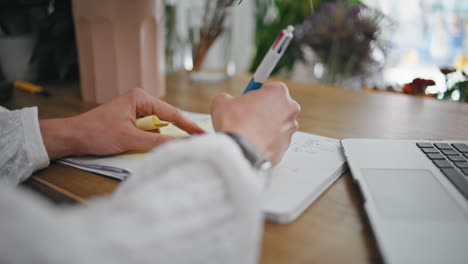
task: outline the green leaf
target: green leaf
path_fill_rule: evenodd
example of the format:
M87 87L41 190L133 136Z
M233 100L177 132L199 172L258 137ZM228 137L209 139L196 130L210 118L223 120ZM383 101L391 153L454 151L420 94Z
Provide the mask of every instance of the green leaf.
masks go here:
M302 24L309 15L313 12L319 9L321 5L328 2L347 1L354 5L361 4L360 0L256 0L256 27L255 46L256 50L251 62L249 69L250 72L254 72L260 63L266 53L278 35L280 31L290 25L296 26ZM283 70L289 71L292 70L295 62L303 58L303 53L299 44L292 42L273 72L275 74ZM277 17L272 21L264 21L269 10L276 9Z
M255 41L256 51L248 71L253 72L257 68L264 56L280 32L289 25L295 26L301 24L305 19L311 13L312 9L311 3L319 2L320 0L294 0L257 0L256 25L256 34ZM273 72L274 74L284 69L288 71L292 70L297 57L300 57L302 53L299 46L293 43L292 42ZM276 8L278 16L270 23L265 22L265 17L270 8Z
M461 81L463 82L459 82L454 85L456 90L457 89L458 89L460 93L460 97L459 101L462 102L468 102L468 81Z

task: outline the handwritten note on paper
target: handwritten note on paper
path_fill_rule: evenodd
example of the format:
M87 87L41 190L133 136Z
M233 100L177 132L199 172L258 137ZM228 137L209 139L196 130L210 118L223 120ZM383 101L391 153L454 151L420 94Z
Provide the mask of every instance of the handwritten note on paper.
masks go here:
M328 168L331 163L338 161L340 162L345 159L342 157L340 141L336 139L300 132L297 132L293 135L291 143L282 160L275 169L274 175L280 175L285 174L292 175L297 174L300 176L306 175L310 172L315 172L323 168Z
M296 132L293 136L290 146L280 163L274 168L271 180L264 194L264 203L263 208L267 215L281 222L287 222L293 219L309 205L339 177L345 168L345 160L341 150L341 146L339 140L301 132Z
M298 153L303 153L312 155L317 154L321 154L325 152L336 152L340 144L338 140L330 138L317 136L312 136L311 134L301 133L296 133L293 137L293 139L289 148L288 151Z

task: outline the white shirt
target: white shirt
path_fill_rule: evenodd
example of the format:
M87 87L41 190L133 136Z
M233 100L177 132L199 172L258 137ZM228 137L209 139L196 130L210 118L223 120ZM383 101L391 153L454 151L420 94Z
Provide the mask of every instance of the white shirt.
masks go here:
M157 148L142 161L141 168L119 186L114 194L91 201L83 205L68 207L56 206L27 190L15 186L20 182L28 178L34 171L48 166L49 162L39 129L36 107L9 111L0 108L0 263L171 263L257 263L263 229L263 220L260 203L261 183L236 144L223 134L197 136L190 139L171 142Z

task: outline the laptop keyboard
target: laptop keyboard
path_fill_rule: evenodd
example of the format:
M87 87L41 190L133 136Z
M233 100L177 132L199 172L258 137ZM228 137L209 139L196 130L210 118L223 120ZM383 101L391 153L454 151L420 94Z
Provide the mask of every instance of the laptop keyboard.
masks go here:
M465 197L468 200L468 144L456 143L451 144L445 143L429 143L425 142L416 144L421 150L440 170Z

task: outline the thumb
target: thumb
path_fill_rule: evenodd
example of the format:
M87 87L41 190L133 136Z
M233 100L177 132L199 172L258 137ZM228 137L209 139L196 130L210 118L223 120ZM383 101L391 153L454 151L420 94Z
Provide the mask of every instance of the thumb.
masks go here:
M227 103L225 102L233 99L235 98L231 95L227 93L223 93L216 95L212 100L212 105L217 105Z
M222 93L217 95L212 99L211 106L211 111L212 117L217 111L218 113L218 109L226 107L227 107L228 103L234 99L234 97L226 93Z
M158 133L143 131L138 129L130 136L131 140L129 140L129 148L132 149L151 149L155 147L165 143L172 140L177 139L166 135L162 135Z

